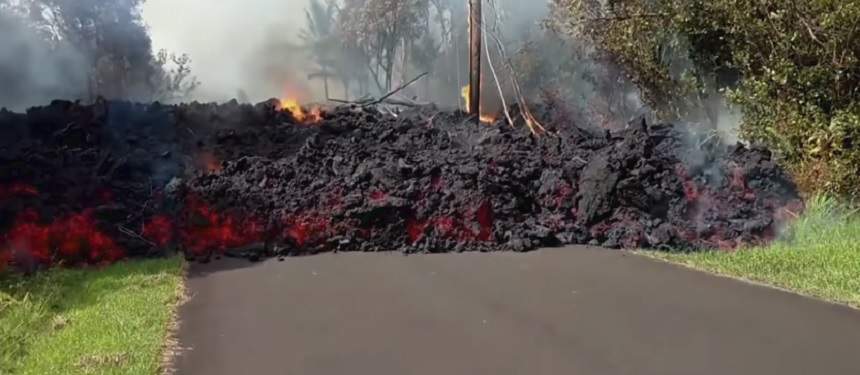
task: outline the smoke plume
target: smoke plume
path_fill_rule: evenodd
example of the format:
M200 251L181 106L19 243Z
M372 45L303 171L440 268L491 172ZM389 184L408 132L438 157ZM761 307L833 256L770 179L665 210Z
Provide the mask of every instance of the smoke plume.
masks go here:
M304 72L309 61L298 45L298 33L304 25L307 0L223 0L216 3L204 0L149 0L143 7L144 20L148 23L155 47L188 53L193 61L194 74L203 84L194 94L194 98L203 101L226 101L240 96L240 91L244 92L248 100L256 102L285 95L287 91L298 91L311 90ZM291 88L286 85L294 85L299 87Z
M0 11L0 88L0 106L13 110L21 110L29 106L47 102L58 98L79 99L86 91L87 80L86 73L86 60L83 55L65 43L59 42L53 46L38 35L19 18Z

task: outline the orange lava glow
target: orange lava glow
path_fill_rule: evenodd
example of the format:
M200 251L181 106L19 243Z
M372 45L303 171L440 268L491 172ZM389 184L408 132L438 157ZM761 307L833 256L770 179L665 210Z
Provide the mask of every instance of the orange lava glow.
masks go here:
M215 155L207 151L208 152L203 152L199 155L198 162L199 166L203 169L208 173L216 173L221 171L222 167L221 163Z
M27 210L18 216L12 229L2 237L5 248L0 248L0 263L8 263L15 254L37 264L65 263L70 264L90 263L94 264L103 262L111 263L122 258L125 254L109 235L101 231L98 227L92 211L85 212L58 218L52 222L46 224L35 210Z

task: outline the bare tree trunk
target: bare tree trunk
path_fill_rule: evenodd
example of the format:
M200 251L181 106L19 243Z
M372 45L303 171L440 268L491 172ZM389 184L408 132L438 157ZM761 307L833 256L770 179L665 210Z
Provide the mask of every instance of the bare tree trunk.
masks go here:
M481 87L481 63L482 41L481 35L482 23L482 0L470 0L470 91L469 89L470 105L469 112L475 115L476 121L480 125L480 103L481 97L480 93Z

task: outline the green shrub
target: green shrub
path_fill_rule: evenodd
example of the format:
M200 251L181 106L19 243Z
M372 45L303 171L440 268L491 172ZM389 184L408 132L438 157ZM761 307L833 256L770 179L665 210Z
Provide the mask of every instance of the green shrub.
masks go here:
M860 2L836 0L620 0L605 2L582 0L555 0L555 23L576 36L587 38L611 60L621 65L643 91L644 99L663 116L689 118L712 92L725 93L744 113L741 136L751 142L765 144L778 152L806 190L856 197L860 192L860 71Z

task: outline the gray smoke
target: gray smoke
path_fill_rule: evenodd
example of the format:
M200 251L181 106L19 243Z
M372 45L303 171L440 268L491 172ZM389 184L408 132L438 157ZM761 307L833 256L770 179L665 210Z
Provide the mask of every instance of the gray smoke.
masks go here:
M47 102L56 98L78 99L87 92L86 60L83 55L66 44L58 42L53 46L17 17L0 11L0 88L0 107L16 110L21 110L29 106Z
M306 26L305 11L309 5L309 0L222 0L217 5L205 0L148 0L144 7L144 17L150 29L155 47L188 53L194 61L194 73L204 85L194 94L196 99L204 101L224 101L240 96L255 101L288 95L298 96L302 101L320 101L325 100L321 80L310 80L307 76L315 68L299 37L300 30ZM463 41L460 51L449 51L433 63L429 100L445 106L457 106L461 86L465 85L467 64L466 22L467 0L440 0L451 4L450 22L455 25L456 39ZM539 25L548 12L548 1L527 2L516 0L495 0L504 22L502 36L511 49L512 54L521 47L524 41L540 33ZM336 82L331 82L332 97L344 97L341 86ZM407 76L415 76L426 68L413 67Z
M188 53L194 61L194 73L203 84L194 94L196 100L221 102L236 98L256 102L275 97L292 97L302 102L325 101L323 81L308 79L312 72L317 68L299 36L306 23L305 12L310 4L310 0L222 0L217 5L205 0L148 0L144 7L143 17L149 26L155 47ZM601 114L599 119L587 118L592 122L624 123L633 112L630 108L639 109L638 93L631 87L617 84L616 72L576 52L576 48L541 27L548 14L550 1L493 0L485 2L485 24L493 29L503 41L509 58L520 67L529 67L518 71L524 93L535 102L547 91L558 92L558 101L570 104L580 118ZM433 61L413 55L407 72L397 71L395 85L426 71L431 75L402 93L406 97L414 97L423 102L432 102L446 109L464 105L460 97L461 88L468 83L467 0L437 0L448 6L449 12L444 15L453 33L450 37L456 47L445 46L435 53L429 53ZM502 108L498 91L485 57L483 106L488 113ZM488 42L505 97L511 99L513 95L509 70L496 50L495 38L489 37ZM365 94L380 95L373 83L367 92L344 92L339 79L329 81L330 97L353 98ZM434 44L444 45L435 12L431 11L429 23ZM362 62L355 60L356 69L366 70ZM354 61L348 56L341 56L338 61ZM351 89L355 91L360 84L352 84Z

